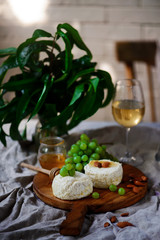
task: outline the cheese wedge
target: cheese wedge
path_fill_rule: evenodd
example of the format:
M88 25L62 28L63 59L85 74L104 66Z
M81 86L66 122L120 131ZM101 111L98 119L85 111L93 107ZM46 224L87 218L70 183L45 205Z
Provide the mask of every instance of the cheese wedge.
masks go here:
M77 171L76 171L74 176L67 176L63 177L59 174L56 176L55 177L52 183L52 190L55 197L65 200L74 200L83 198L91 194L93 190L93 184L89 176L86 175Z
M92 180L94 187L99 188L107 188L112 184L117 185L121 182L123 175L123 169L121 163L115 162L105 159L97 161L93 160L91 161L84 167L85 173L85 174L89 176ZM97 167L95 163L96 162L98 162L102 164L108 162L109 167Z

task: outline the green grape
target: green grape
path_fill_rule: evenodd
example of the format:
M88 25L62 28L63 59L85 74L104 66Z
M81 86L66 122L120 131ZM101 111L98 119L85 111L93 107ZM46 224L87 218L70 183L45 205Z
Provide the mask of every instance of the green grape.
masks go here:
M102 149L106 151L107 146L105 145L101 145L101 147L104 148Z
M73 155L71 150L69 150L67 154L68 154L69 157L72 157Z
M81 159L83 159L81 160L85 162L88 161L88 156L86 155L82 155Z
M81 140L79 140L75 143L78 145L82 144L81 143Z
M65 166L67 170L71 170L73 167L73 165L69 163L65 165Z
M107 159L106 152L105 153L104 149L100 155L100 158L102 159L104 159L102 158Z
M88 163L88 160L87 162L83 162L82 164L84 168Z
M72 169L68 171L70 176L74 176L75 174L75 168L72 168Z
M81 157L80 156L77 156L73 157L74 164L75 163L80 163L81 161Z
M87 144L82 142L81 141L80 148L82 150L86 150L87 148Z
M96 148L97 144L96 143L91 141L88 145L88 147L92 149L93 150Z
M117 186L113 184L112 183L109 187L109 190L113 192L117 190Z
M83 133L84 134L81 134L80 138L82 141L85 140L88 142L90 141L89 137L87 135Z
M87 146L89 142L86 140L82 140L81 143L85 143Z
M65 164L72 163L73 163L73 158L71 157L66 159L65 160Z
M82 150L78 152L78 156L82 156L84 154Z
M74 163L72 163L73 168L75 169L76 164Z
M92 153L92 149L88 148L83 152L88 156L90 156Z
M101 146L97 146L95 150L95 154L96 153L100 154L103 153L103 148Z
M75 153L77 153L80 149L78 145L74 144L71 146L71 150L72 154Z
M83 167L82 163L77 163L75 168L77 169L75 170L82 171Z
M91 155L91 159L92 158L95 160L99 160L100 159L100 155L98 153L94 153Z
M78 154L77 153L73 153L73 157L78 156Z
M91 141L96 143L97 146L98 144L97 139L92 139Z
M125 189L121 187L121 188L118 189L118 194L120 195L124 195L125 193Z
M92 194L92 198L97 199L100 197L99 193L97 192L93 192Z
M64 165L60 170L60 174L63 178L64 177L69 175L68 171Z

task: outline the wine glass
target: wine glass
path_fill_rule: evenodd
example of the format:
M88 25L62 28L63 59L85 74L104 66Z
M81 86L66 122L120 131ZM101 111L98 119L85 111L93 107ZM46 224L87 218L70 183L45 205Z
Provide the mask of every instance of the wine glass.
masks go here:
M115 93L112 104L112 113L115 120L118 123L126 128L126 151L124 156L120 158L120 162L129 163L134 163L135 161L140 159L140 156L139 159L131 154L128 149L128 137L131 127L138 125L141 121L144 115L145 111L145 106L143 93L141 85L139 81L134 79L124 79L116 82L115 89Z

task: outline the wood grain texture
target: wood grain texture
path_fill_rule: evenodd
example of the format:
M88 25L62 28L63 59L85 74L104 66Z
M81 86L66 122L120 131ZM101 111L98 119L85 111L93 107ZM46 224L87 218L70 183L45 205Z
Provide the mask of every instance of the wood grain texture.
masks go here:
M145 196L147 189L147 182L144 182L144 186L140 188L142 190L138 193L134 193L131 189L126 187L129 183L130 178L129 175L132 174L136 176L136 177L140 177L144 174L138 169L132 166L127 164L123 164L123 177L122 182L117 187L123 187L126 191L126 195L120 196L117 192L112 192L108 189L93 189L100 194L100 199L93 199L91 195L85 198L78 200L74 200L70 201L66 200L62 200L55 197L52 192L51 183L52 183L48 176L42 173L38 173L34 178L33 183L33 189L36 195L44 202L57 208L68 210L72 210L68 214L65 221L61 224L60 233L64 235L79 235L80 233L83 222L86 212L95 213L101 213L109 211L112 211L130 206L134 204L140 200Z

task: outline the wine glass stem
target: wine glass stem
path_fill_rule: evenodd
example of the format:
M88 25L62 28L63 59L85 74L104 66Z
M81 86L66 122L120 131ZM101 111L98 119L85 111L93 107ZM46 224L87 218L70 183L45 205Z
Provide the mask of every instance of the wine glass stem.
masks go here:
M130 154L128 144L128 140L130 129L131 128L126 128L126 150L125 155L126 157L130 157Z

